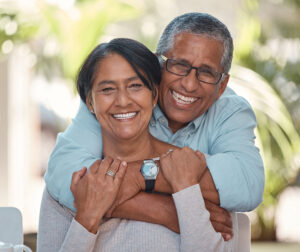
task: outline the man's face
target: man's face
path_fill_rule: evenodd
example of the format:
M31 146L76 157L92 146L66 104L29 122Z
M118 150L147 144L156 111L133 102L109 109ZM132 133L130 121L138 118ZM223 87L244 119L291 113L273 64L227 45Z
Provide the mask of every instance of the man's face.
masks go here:
M225 89L229 78L229 75L218 85L207 84L199 81L196 76L196 70L192 69L190 73L186 76L179 76L172 73L168 72L164 65L162 73L162 78L159 89L159 105L168 118L170 128L175 132L186 124L203 114L213 104L215 100L219 98ZM187 33L180 33L175 37L173 48L164 55L168 58L178 60L196 67L201 67L219 72L223 72L221 61L223 53L223 45L221 41L198 35Z

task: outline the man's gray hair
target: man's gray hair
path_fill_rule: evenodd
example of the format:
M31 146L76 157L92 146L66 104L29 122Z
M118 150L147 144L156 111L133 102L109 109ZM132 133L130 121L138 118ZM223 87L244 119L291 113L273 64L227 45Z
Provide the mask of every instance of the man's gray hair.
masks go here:
M158 55L164 54L173 48L175 36L181 33L185 32L189 33L203 36L222 41L224 50L223 55L221 61L221 65L225 73L228 73L231 67L232 60L233 54L233 43L231 35L229 31L225 25L220 21L214 17L208 14L202 13L192 12L194 13L187 13L177 17L170 22L165 29L159 41L156 51Z

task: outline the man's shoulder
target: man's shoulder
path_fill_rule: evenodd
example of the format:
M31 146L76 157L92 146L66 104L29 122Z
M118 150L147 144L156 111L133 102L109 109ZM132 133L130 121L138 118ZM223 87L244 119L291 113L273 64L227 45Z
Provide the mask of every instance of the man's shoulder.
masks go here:
M207 115L209 117L213 117L216 119L223 120L229 117L239 111L245 110L253 112L253 110L251 106L247 100L241 96L237 95L230 87L227 87L225 91L219 99L215 101L213 105L209 108Z
M218 108L218 110L224 111L228 110L246 108L252 108L248 101L243 97L238 95L229 87L227 87L225 91L218 100L216 100L212 107L214 106L214 107Z

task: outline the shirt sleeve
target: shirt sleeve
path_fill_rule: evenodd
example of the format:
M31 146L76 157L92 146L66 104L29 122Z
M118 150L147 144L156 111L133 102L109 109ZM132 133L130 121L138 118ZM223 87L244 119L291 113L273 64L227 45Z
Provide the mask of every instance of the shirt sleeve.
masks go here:
M199 185L196 184L178 192L172 195L174 200L177 212L179 222L180 230L181 243L180 247L180 251L215 251L213 252L222 251L235 251L236 245L236 239L235 235L230 241L225 242L222 237L220 233L215 232L210 221L210 214L206 209ZM236 226L235 219L233 220L234 230Z
M77 171L85 167L89 167L98 159L102 156L102 139L100 125L96 119L88 110L85 104L81 101L79 110L71 125L67 129L66 131L58 135L56 145L50 157L47 170L45 176L45 180L47 189L53 198L74 211L75 209L73 205L73 196L70 190L71 180L73 172Z
M210 144L209 155L206 159L208 167L210 171L217 189L219 193L221 206L230 211L250 211L257 207L262 202L263 196L265 179L263 163L258 149L255 145L255 137L254 130L256 126L256 120L255 115L251 107L246 100L240 97L236 96L237 98L230 98L231 105L227 104L228 100L224 99L218 107L222 107L219 112L214 106L215 114L209 119L214 120L214 127L211 127L211 131L209 137Z
M89 232L80 224L74 219L72 214L70 210L65 208L52 198L45 189L43 196L41 207L39 223L39 227L37 243L37 251L48 252L54 252L61 251L59 252L76 251L92 251L95 244L97 238L97 234L93 234Z

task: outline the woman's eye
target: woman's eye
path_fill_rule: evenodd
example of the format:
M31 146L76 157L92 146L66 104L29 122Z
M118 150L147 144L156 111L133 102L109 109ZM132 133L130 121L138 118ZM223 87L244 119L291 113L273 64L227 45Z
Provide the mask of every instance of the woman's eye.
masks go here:
M132 89L137 90L143 87L143 85L139 83L134 83L130 85L129 88Z
M107 87L100 90L102 93L110 93L114 91L114 88L110 87Z

